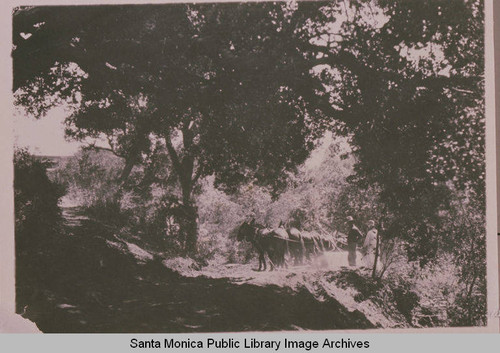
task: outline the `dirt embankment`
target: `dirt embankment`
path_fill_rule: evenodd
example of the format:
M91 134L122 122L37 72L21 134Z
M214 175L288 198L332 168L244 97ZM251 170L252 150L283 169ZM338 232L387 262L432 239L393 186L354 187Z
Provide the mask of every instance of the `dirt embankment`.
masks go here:
M326 304L335 303L342 308L344 317L353 316L366 322L358 327L348 327L353 329L374 327L385 328L397 328L410 326L403 315L393 305L387 306L378 296L381 285L372 281L370 277L370 271L364 268L351 269L341 265L347 261L345 252L333 252L324 254L310 264L272 271L261 272L255 271L256 264L228 264L216 259L208 264L208 266L200 267L194 260L181 258L167 259L163 260L163 264L170 269L185 277L198 278L223 279L233 284L260 287L274 286L287 291L292 294L309 296L319 303Z
M54 235L50 244L46 244L33 274L35 279L36 269L43 269L42 274L51 273L42 281L29 281L30 288L19 288L20 304L27 306L26 317L34 321L43 332L205 332L363 329L379 327L400 327L405 320L397 311L389 309L376 300L378 287L371 285L363 269L351 270L342 266L345 254L340 252L327 254L317 259L313 264L274 271L258 272L253 270L257 264L229 264L217 257L202 267L191 259L167 258L162 254L146 250L137 239L121 236L115 230L83 217L74 210L68 213L64 234Z
M342 328L356 329L373 328L402 328L411 326L397 302L389 303L381 297L391 293L384 293L383 283L371 280L370 275L371 271L363 267L352 268L345 266L347 262L347 252L341 251L327 252L315 258L312 262L302 266L292 266L286 269L280 269L273 271L256 271L257 263L253 262L245 264L227 263L223 258L216 258L210 261L204 266L189 258L162 258L162 254L149 252L136 245L117 238L115 245L121 244L121 250L126 251L133 255L139 263L161 259L163 265L184 278L204 280L216 280L225 281L228 285L243 286L247 288L253 287L257 290L265 288L275 288L277 295L299 296L326 306L333 304L342 312L342 317L346 320L347 326ZM360 326L351 326L350 322L356 323ZM283 302L277 305L283 306ZM336 322L334 326L340 325Z

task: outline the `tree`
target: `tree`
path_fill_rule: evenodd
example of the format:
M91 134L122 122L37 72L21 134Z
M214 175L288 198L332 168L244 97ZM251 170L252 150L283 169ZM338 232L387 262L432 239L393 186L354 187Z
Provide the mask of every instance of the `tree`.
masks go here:
M333 87L332 102L346 113L337 132L350 136L357 162L355 179L357 186L380 188L379 199L383 210L381 239L403 239L409 260L418 260L422 266L444 253L452 253L465 287L462 297L467 312L455 319L457 324L473 325L484 323L486 310L485 289L485 162L484 59L484 1L381 1L374 3L367 1L353 1L346 4L346 19L336 38L340 43L331 42L327 51L321 47L316 50L326 56L325 61L329 61L329 52L349 54L353 59L331 71L332 65L324 69L323 75Z
M277 191L283 184L287 173L303 162L326 126L331 117L318 108L324 88L311 73L310 55L302 49L308 45L310 29L304 24L313 16L322 16L317 3L301 3L296 7L285 4L212 4L196 5L87 7L83 8L21 8L14 13L14 88L18 93L18 102L37 116L42 116L50 107L70 100L75 112L67 119L68 135L80 139L106 137L113 152L126 160L121 180L126 179L132 167L152 151L152 144L162 144L167 151L178 180L185 221L182 227L185 231L187 252L194 252L196 248L196 208L193 198L193 190L200 177L214 173L217 185L233 191L242 182L253 180L261 184L271 184ZM33 63L26 53L42 50L40 63ZM27 39L19 33L31 33Z
M337 129L338 133L350 136L357 162L355 167L358 186L380 187L380 201L386 208L384 213L388 218L386 236L404 237L408 244L409 255L422 260L422 264L435 255L446 236L440 214L450 207L450 192L474 193L484 202L484 61L483 52L484 18L482 1L423 1L378 1L374 4L368 1L352 1L343 9L346 19L327 46L317 46L317 52L322 53L325 64L322 74L332 87L331 99L344 113ZM338 16L338 7L335 3L331 6L334 16ZM346 57L345 61L339 61L338 57Z
M376 188L389 220L386 233L407 238L409 253L425 262L442 241L443 233L439 215L449 204L449 184L484 196L484 173L483 30L482 1L356 1L244 4L210 4L154 6L113 6L69 8L21 8L14 13L14 88L18 93L18 102L39 115L55 104L70 99L76 111L68 120L70 135L79 138L107 136L113 151L127 160L121 179L159 144L166 149L177 177L184 211L187 247L191 252L196 246L196 209L193 197L194 186L202 176L214 174L217 185L231 192L244 181L272 185L276 193L284 185L287 174L306 159L316 139L327 128L350 138L357 161L355 178L359 186ZM27 54L41 51L35 63Z

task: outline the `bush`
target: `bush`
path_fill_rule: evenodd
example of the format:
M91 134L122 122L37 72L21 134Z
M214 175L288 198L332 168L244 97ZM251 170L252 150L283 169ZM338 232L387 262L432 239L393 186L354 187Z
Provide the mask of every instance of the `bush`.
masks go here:
M114 203L118 203L119 193L119 186L118 179L124 164L121 158L114 156L111 152L87 150L89 151L81 151L69 159L55 171L54 179L58 182L67 186L68 192L68 197L75 200L79 205L90 208L93 207L104 207Z
M61 219L61 213L58 204L59 198L65 194L65 189L61 184L51 181L47 174L47 168L50 166L48 162L32 155L28 151L20 149L15 151L14 156L14 191L15 213L15 224L16 242L30 241L34 241L55 230Z
M178 255L182 247L182 240L179 236L178 218L181 211L177 195L166 185L146 179L152 177L144 167L135 167L125 183L121 183L120 176L124 167L124 160L107 151L101 151L85 150L78 153L61 165L55 173L55 177L58 181L67 185L69 197L77 204L83 207L89 216L115 228L115 232L119 233L125 240L137 242L140 238L140 245L150 250L161 250L170 255Z
M15 220L16 275L16 311L20 312L32 296L36 294L40 286L48 276L54 275L47 271L47 264L45 260L50 252L58 245L57 236L61 221L61 213L58 203L65 190L63 186L50 180L47 174L49 162L31 155L27 150L17 149L14 154L14 186Z

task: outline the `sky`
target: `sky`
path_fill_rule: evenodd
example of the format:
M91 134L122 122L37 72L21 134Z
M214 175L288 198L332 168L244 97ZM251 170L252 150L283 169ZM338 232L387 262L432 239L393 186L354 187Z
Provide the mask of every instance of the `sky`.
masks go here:
M17 110L14 119L14 142L17 147L28 148L30 152L36 155L63 156L67 156L72 155L77 152L82 143L73 141L66 141L64 131L64 121L68 114L63 107L51 109L46 116L37 120L32 117L26 116L22 110Z

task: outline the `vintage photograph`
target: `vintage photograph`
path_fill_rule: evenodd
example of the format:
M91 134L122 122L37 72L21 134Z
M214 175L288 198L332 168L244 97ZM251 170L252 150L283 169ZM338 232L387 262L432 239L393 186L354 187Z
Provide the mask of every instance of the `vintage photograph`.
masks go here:
M12 13L12 45L14 117L14 167L16 312L46 333L165 333L473 327L487 326L485 147L485 13L483 0L336 0L328 1L299 1L67 6L17 6Z

